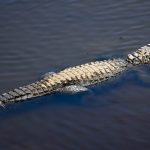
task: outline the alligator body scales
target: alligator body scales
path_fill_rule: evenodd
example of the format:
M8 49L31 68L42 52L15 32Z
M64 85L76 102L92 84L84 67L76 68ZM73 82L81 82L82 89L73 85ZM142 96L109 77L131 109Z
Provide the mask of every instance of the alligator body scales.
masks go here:
M140 64L145 64L150 63L150 47L149 45L141 48L136 51L132 54L128 55L127 59L117 59L100 61L92 62L77 66L73 67L67 68L57 73L49 73L44 76L41 80L31 84L17 88L7 93L0 95L0 103L2 106L6 104L18 102L35 97L55 92L65 92L74 93L88 90L87 87L88 86L103 82L104 81L116 76L120 73L125 70L129 67Z

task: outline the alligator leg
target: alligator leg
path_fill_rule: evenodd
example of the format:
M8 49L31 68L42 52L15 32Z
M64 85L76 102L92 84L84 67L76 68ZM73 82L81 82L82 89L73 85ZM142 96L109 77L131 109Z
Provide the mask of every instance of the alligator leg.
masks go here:
M67 93L73 93L71 94L85 91L87 91L89 90L85 87L78 85L69 85L71 86L67 86L59 90L60 92Z

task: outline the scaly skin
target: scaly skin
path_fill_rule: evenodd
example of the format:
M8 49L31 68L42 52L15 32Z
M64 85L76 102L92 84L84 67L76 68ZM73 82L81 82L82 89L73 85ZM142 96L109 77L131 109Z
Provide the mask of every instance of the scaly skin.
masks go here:
M44 95L58 91L60 91L67 86L73 85L77 85L85 87L91 85L95 84L100 83L109 79L110 78L114 77L126 69L130 66L133 66L139 64L146 63L150 63L150 46L146 46L141 48L132 54L129 54L126 60L122 59L116 59L104 61L99 61L88 63L81 65L64 69L64 70L44 78L41 80L36 82L13 90L7 93L2 94L0 97L0 102L1 106L5 105L6 104L13 103L25 100L31 98L39 96Z
M121 59L113 59L115 60L111 60L99 62L100 61L88 63L78 66L65 69L66 70L61 71L39 81L19 88L9 92L1 95L0 99L3 104L12 103L27 99L27 98L31 98L43 95L57 91L61 90L64 87L70 85L77 85L86 86L98 83L106 80L110 78L123 71L127 66L127 62Z

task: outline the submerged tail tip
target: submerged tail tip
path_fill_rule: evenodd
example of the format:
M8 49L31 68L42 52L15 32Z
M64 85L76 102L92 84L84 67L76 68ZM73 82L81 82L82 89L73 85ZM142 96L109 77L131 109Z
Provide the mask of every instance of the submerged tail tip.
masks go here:
M130 63L134 65L143 64L150 64L150 44L147 45L142 47L137 50L131 54L128 54L128 56L126 60Z

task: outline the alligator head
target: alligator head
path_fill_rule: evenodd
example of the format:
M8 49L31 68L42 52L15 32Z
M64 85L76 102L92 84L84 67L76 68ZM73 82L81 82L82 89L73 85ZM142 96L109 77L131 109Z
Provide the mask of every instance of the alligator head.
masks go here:
M150 64L150 44L146 45L148 46L144 46L139 49L131 54L128 55L127 60L128 62L134 65L143 64Z

